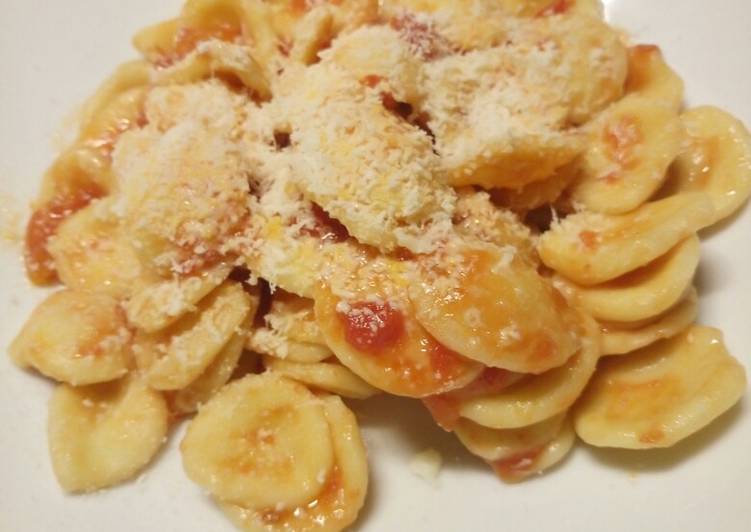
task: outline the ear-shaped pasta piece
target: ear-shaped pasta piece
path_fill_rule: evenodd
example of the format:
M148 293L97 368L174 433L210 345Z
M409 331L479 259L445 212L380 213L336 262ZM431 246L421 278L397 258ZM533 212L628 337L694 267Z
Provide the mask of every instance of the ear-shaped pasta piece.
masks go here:
M325 339L316 320L313 299L304 298L278 289L273 295L269 311L264 315L264 320L270 328L283 334L293 341L325 345Z
M153 391L134 376L119 381L82 387L58 386L50 400L48 426L49 448L54 472L62 488L71 492L88 492L114 485L130 479L148 464L165 441L168 427L168 411L164 399L159 392Z
M580 327L579 314L571 309L549 281L545 279L510 246L502 248L463 245L456 253L449 252L449 257L434 256L425 258L421 263L421 280L410 285L410 297L414 303L417 319L440 343L466 357L481 362L485 365L523 373L540 373L561 365L577 351L580 345L578 334Z
M300 363L283 360L273 357L267 356L263 358L264 367L315 389L330 392L344 397L356 399L365 399L377 394L379 390L373 387L338 362Z
M627 53L620 34L597 16L585 15L586 16L544 17L545 33L552 34L562 53L560 63L566 74L562 76L558 73L559 90L563 91L569 111L567 119L574 124L583 124L589 120L597 113L622 96L624 83L627 75ZM543 79L551 79L550 71L546 70ZM543 60L544 68L550 68Z
M259 327L252 330L248 336L247 347L253 351L292 362L307 364L323 361L334 356L326 344L315 316L313 300L278 289L273 296L269 310L263 317L267 327Z
M27 223L24 241L24 258L27 276L36 285L48 285L58 280L54 262L48 248L51 239L56 233L62 222L69 216L87 206L94 200L104 196L110 184L108 177L100 179L101 172L84 168L84 161L99 158L89 148L75 148L62 153L45 174L41 192L32 214ZM102 165L97 162L94 166L100 169Z
M710 223L714 216L714 209L708 196L702 193L686 193L648 203L631 213L620 215L605 215L597 213L583 212L569 216L542 235L539 245L540 257L545 264L576 283L589 286L609 281L645 265L663 255L684 239Z
M454 186L478 185L488 188L502 187L517 188L550 176L558 168L570 162L582 151L582 136L563 130L566 110L560 97L551 87L528 82L519 73L512 75L503 74L509 69L513 74L528 57L523 53L498 47L462 55L452 55L426 65L426 97L424 110L429 116L428 126L435 136L435 148L448 175L449 183Z
M141 264L126 238L121 225L121 220L113 211L115 198L111 196L95 202L67 218L60 226L48 245L48 250L55 262L55 268L59 278L67 287L77 290L102 292L119 299L126 297L132 290L133 285L141 275Z
M325 343L316 343L295 341L271 328L259 327L250 331L246 343L246 348L254 352L294 363L311 364L323 361L335 355Z
M65 289L52 294L39 304L9 348L9 354L16 363L24 367L32 367L41 373L56 380L77 386L114 380L127 373L130 357L131 334L128 329L124 314L115 299L103 294Z
M392 394L410 397L421 397L440 393L464 386L474 379L482 369L481 365L462 357L439 343L414 318L414 308L407 300L391 301L346 300L336 296L328 289L322 288L316 296L316 315L328 345L343 364L372 386Z
M456 429L457 436L468 450L488 462L502 480L509 482L516 482L549 468L562 460L572 448L575 441L575 435L570 421L564 413L530 426L513 429L490 429L462 419Z
M231 133L240 117L243 98L214 80L201 83L154 88L147 99L146 110L149 123L146 127L128 132L120 138L113 156L113 169L122 185L125 222L135 250L145 268L162 277L191 274L219 263L225 257L228 244L243 233L248 214L247 196L249 189L246 166L230 139Z
M604 359L584 396L574 409L574 422L577 435L588 444L601 447L615 447L637 449L671 446L701 429L736 403L746 389L745 369L726 351L720 330L695 325L674 338L662 341L627 356Z
M153 333L169 326L187 313L195 310L198 302L225 281L231 271L231 267L225 264L220 264L210 269L191 276L177 278L170 280L146 280L138 283L131 298L125 303L125 307L129 322L146 333Z
M258 14L253 12L255 5L261 3L250 0L188 0L179 17L144 28L133 37L133 45L149 61L162 68L167 67L181 60L203 42L214 39L230 42L253 42L257 37L259 41L262 36L253 34L257 27ZM270 43L255 42L256 48L266 51Z
M714 223L729 216L739 209L748 199L751 194L751 137L743 123L727 113L715 107L704 106L688 110L681 115L681 119L687 131L689 140L688 145L673 165L671 179L666 186L670 192L701 191L709 195L715 207Z
M237 366L242 353L245 339L243 335L236 333L231 338L222 348L211 363L202 374L186 387L171 394L168 398L171 412L178 414L190 414L195 412L221 389L229 380Z
M422 100L422 63L410 49L409 45L394 28L386 26L367 26L358 29L351 33L341 36L333 42L332 47L321 54L323 61L336 64L358 79L369 85L391 94L398 102L407 102L415 106ZM378 47L380 53L372 54L373 47Z
M288 148L292 179L308 199L318 204L331 216L342 223L358 241L388 252L401 245L415 252L422 252L427 244L423 225L434 220L448 221L454 202L454 192L444 184L438 158L428 135L385 107L379 94L331 63L321 63L289 74L282 82L286 87L275 99L275 110L291 127L291 144ZM350 177L355 173L360 176L355 184ZM338 116L337 120L332 123L331 116Z
M649 264L604 284L587 287L578 287L559 279L563 286L568 286L577 303L592 316L599 320L621 322L632 322L652 318L664 312L676 304L690 287L700 258L699 239L696 235L692 235L678 244L667 253Z
M247 347L256 352L295 363L309 364L323 361L334 356L333 352L328 348L314 314L314 303L312 299L303 298L287 292L278 290L274 293L269 311L263 316L267 326L253 329L248 336Z
M640 323L635 327L631 324L608 322L601 323L602 329L602 338L601 342L603 355L622 355L643 348L660 340L670 338L678 334L690 326L696 319L698 315L698 300L696 291L693 287L687 296L680 302L660 316L645 324Z
M349 411L340 398L332 396L323 398L325 414L330 429L336 464L329 476L322 490L312 502L297 508L270 508L260 511L220 502L221 508L239 529L248 532L280 532L290 530L302 532L339 532L354 522L363 505L367 491L368 477L367 459L365 450L354 415Z
M200 44L184 58L167 68L157 71L154 76L155 83L165 85L176 83L189 83L212 77L223 76L235 79L252 91L262 100L268 100L271 96L271 90L262 67L256 62L249 47L225 42L215 39L211 39Z
M150 84L151 67L147 62L138 60L124 63L118 67L112 75L99 87L94 95L88 99L82 112L80 131L82 138L95 138L101 136L102 124L109 123L109 127L115 126L117 115L130 121L134 121L141 113L143 90ZM113 113L113 109L121 109L120 113ZM124 97L119 103L113 106L113 103ZM98 136L95 132L101 132Z
M554 204L577 176L579 169L578 161L555 170L553 175L543 180L531 183L519 189L496 189L491 192L494 202L515 212L524 213L546 205Z
M591 319L587 321L588 336L584 338L581 350L563 366L539 375L527 377L498 393L469 399L462 402L460 406L460 415L483 426L498 429L509 429L527 426L547 419L568 409L581 394L595 371L600 354L599 332L596 325Z
M589 143L582 159L580 177L571 190L572 198L593 211L615 214L631 211L645 202L658 190L665 180L669 166L680 152L685 135L682 124L674 110L642 97L625 97L606 110L595 121L590 130Z
M472 381L482 370L482 365L459 355L436 341L415 318L415 308L407 296L407 287L413 278L409 275L410 263L378 255L372 249L342 244L331 248L330 263L315 298L315 314L327 344L344 365L372 386L396 395L411 397L422 397L460 388Z
M500 0L500 4L510 13L517 16L532 17L539 17L561 15L582 15L582 14L602 17L603 11L602 1L598 0Z
M489 462L494 462L530 451L545 445L560 431L567 417L565 412L528 426L510 429L493 429L482 426L465 419L460 420L454 431L461 442L471 453Z
M289 53L291 59L307 65L315 63L318 58L318 53L322 50L334 39L334 17L331 9L325 5L320 5L315 7L303 16L295 27L295 39Z
M324 487L336 464L331 432L327 420L323 402L301 385L273 373L249 375L226 386L201 408L189 426L180 447L185 471L190 478L219 500L255 510L304 506L315 499Z
M496 205L491 201L489 193L468 187L457 190L458 197L453 217L454 225L458 232L473 239L501 247L509 245L515 247L518 253L533 264L539 262L531 233L528 227L521 222L516 214Z
M253 299L238 284L226 283L200 302L196 311L186 316L168 328L156 333L138 333L135 339L133 349L138 367L144 372L144 377L151 387L161 390L179 390L193 382L205 371L248 316L253 306Z
M652 45L638 45L628 49L628 74L625 87L626 94L636 94L652 102L663 105L675 112L679 111L683 101L684 89L683 81L666 63L659 47Z

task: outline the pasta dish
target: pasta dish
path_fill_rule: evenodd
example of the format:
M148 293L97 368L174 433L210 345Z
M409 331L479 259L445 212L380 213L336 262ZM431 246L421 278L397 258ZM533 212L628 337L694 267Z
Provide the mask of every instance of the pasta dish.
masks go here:
M743 123L716 107L683 107L684 84L654 45L636 44L605 22L597 0L188 0L178 17L141 30L133 40L141 58L121 65L86 103L76 141L62 152L45 175L26 230L25 265L34 284L58 286L33 312L8 351L14 361L58 382L49 406L48 434L51 463L60 486L68 492L91 492L133 479L153 460L178 422L189 423L180 447L185 474L208 494L239 529L250 531L339 531L354 524L368 493L368 461L356 417L345 402L384 393L422 403L435 421L505 482L518 482L560 463L575 444L632 449L668 448L700 430L738 402L746 387L745 369L726 351L721 330L697 324L698 296L693 281L700 257L699 231L729 218L751 196L751 138Z

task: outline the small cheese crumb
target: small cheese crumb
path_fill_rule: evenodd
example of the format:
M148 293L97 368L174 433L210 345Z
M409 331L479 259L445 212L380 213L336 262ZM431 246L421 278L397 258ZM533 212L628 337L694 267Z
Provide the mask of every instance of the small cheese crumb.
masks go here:
M412 473L429 483L435 484L441 469L443 460L441 454L436 450L432 448L428 448L418 453L413 456L409 466Z

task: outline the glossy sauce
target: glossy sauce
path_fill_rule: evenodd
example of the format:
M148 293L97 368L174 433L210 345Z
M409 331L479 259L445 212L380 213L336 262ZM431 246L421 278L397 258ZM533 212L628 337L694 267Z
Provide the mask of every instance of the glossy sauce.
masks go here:
M652 71L653 66L652 63L656 63L661 57L661 51L656 45L638 45L629 49L629 61L628 74L625 86L626 92L637 92L649 85L654 75Z
M259 512L261 521L268 526L273 526L281 530L290 530L307 529L311 524L315 523L322 526L337 519L337 512L345 503L345 497L343 481L341 471L335 465L317 498L306 505L291 509L278 510L274 509L268 509Z
M56 232L59 226L71 215L90 204L93 200L104 196L104 191L96 185L88 184L77 189L69 194L61 194L56 196L44 206L34 211L27 225L25 237L25 251L24 255L27 275L33 283L42 285L54 282L57 278L53 260L47 248L48 241Z
M337 243L342 242L348 239L350 235L346 227L338 220L332 217L322 208L318 204L313 204L312 210L316 225L312 228L307 228L304 232L309 235L317 237L324 241Z
M535 472L536 466L542 453L545 449L544 445L491 463L489 463L498 476L505 480L519 480Z
M573 0L556 0L552 4L540 11L537 15L537 17L544 17L549 16L560 15L566 13L573 4Z
M460 410L462 402L478 397L499 393L521 379L523 375L498 368L485 368L477 378L465 387L454 391L424 398L423 402L430 412L434 419L444 430L452 431L461 417Z
M357 350L374 353L395 345L405 333L404 318L401 312L387 303L365 302L353 303L347 313L336 312L345 327L345 338L348 343Z

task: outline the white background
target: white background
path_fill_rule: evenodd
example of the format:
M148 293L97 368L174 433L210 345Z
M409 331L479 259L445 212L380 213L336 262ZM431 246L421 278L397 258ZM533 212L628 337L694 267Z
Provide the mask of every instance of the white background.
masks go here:
M452 437L435 428L419 405L397 399L379 399L357 409L369 444L372 475L369 497L356 529L364 531L426 530L434 532L508 530L645 531L662 530L735 532L751 528L751 418L745 401L703 432L670 450L644 452L577 450L564 464L547 475L514 487L500 483L483 464L465 454ZM129 39L138 28L178 13L179 0L110 2L98 0L0 0L0 234L7 232L9 218L26 216L27 205L60 143L77 106L120 61L135 57ZM41 294L23 278L18 244L0 242L0 532L231 531L229 523L182 473L176 446L182 431L173 434L168 447L139 481L99 494L82 497L64 496L56 485L47 457L45 426L51 383L13 367L3 352ZM686 79L689 104L717 103L751 124L751 4L745 0L612 0L607 9L613 23L629 30L640 42L658 43L675 69ZM705 235L699 277L702 322L723 328L730 350L751 368L751 209L747 209L729 223ZM411 455L429 445L440 450L447 462L435 487L415 478L407 469Z

